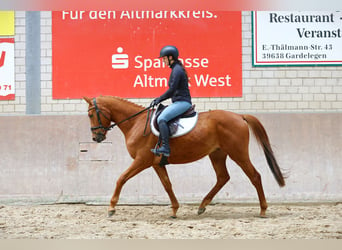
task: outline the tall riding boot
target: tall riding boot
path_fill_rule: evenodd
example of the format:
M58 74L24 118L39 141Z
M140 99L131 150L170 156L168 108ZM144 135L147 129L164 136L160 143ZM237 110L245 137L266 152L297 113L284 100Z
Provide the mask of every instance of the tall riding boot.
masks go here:
M169 128L166 121L164 120L162 120L158 123L159 127L160 135L162 142L162 146L159 148L155 149L151 149L152 153L153 153L158 156L161 154L162 154L167 157L171 156L170 155L169 138Z

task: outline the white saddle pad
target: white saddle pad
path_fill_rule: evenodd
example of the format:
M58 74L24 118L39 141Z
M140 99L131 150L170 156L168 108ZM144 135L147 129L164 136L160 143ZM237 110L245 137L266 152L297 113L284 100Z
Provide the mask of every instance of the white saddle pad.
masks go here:
M196 115L192 117L186 118L181 118L177 121L178 125L178 127L177 132L173 135L169 137L172 138L173 138L181 136L186 134L192 130L195 126L197 122L198 118L198 112L196 112ZM154 124L153 120L154 122L156 112L153 112L153 114L151 120L151 125L150 123L152 133L156 136L159 136L159 131L155 128Z

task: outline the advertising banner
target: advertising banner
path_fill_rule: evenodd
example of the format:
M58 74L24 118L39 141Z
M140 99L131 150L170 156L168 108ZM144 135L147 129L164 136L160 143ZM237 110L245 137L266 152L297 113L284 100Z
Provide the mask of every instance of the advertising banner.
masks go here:
M277 66L281 65L308 66L317 65L321 66L336 65L342 65L342 12L338 11L255 11L253 15L253 66Z
M14 12L15 11L0 11L0 36L13 36L15 35Z
M0 100L14 100L15 98L15 87L14 66L14 38L0 38Z
M112 95L128 98L147 98L156 97L166 91L168 78L171 70L163 64L159 56L160 49L166 45L174 45L180 50L180 58L187 70L190 80L190 90L193 97L238 97L242 95L241 22L241 12L215 11L53 11L52 16L53 89L53 99L64 99L68 98L77 99L83 96Z

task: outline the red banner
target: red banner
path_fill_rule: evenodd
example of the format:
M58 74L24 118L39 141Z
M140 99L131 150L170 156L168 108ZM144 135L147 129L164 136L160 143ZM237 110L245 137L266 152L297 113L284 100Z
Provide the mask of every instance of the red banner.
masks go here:
M165 45L174 45L178 47L180 52L180 57L188 72L190 79L190 89L192 97L237 97L242 95L241 36L241 13L224 11L61 11L53 13L52 18L53 74L53 98L57 99L72 98L79 98L83 96L114 95L127 98L133 98L156 97L166 90L170 69L164 65L158 57L160 49Z
M0 38L0 100L14 100L15 98L15 86L14 67L15 69L14 62L14 38Z

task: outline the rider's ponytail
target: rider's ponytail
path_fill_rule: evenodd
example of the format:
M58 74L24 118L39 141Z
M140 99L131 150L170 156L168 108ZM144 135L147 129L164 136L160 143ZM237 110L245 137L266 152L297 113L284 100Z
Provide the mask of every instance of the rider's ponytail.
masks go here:
M177 58L176 63L177 63L182 66L183 69L185 73L186 77L186 78L189 82L189 78L188 73L185 67L182 62L178 59Z

